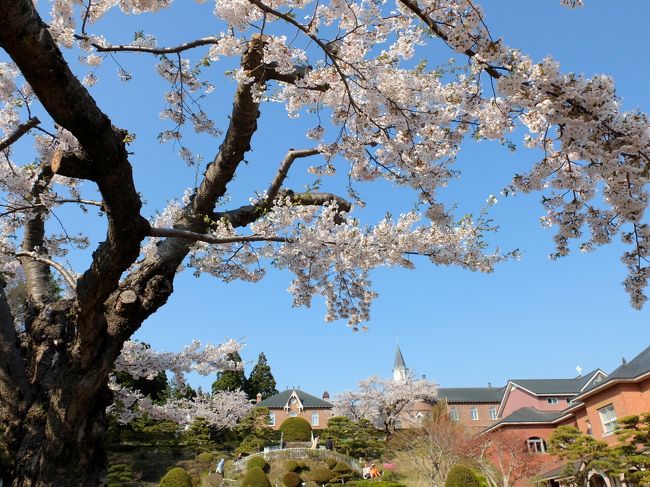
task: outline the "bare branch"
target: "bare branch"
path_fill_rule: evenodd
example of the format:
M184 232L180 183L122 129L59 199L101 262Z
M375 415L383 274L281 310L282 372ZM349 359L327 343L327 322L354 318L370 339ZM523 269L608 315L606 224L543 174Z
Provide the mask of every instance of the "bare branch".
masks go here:
M321 153L318 148L312 149L298 150L290 149L283 160L278 171L267 192L267 202L270 203L274 200L287 176L289 170L291 166L296 159L309 157Z
M104 46L94 43L90 44L99 52L120 52L149 53L157 55L178 53L201 46L210 45L216 45L222 40L217 37L210 36L171 47L149 47L133 45L112 45Z
M68 286L74 291L76 291L76 280L71 273L67 270L60 264L48 258L41 256L34 252L22 251L15 254L16 257L23 257L28 258L41 263L46 264L59 272L65 281Z
M4 150L19 139L33 128L40 124L40 120L36 117L32 117L26 122L17 126L15 130L4 139L0 141L0 151Z
M181 238L193 241L198 241L215 244L224 244L250 242L290 242L290 239L282 237L244 236L222 237L212 237L208 235L190 231L172 228L160 228L152 227L149 232L149 236L154 237L168 237Z

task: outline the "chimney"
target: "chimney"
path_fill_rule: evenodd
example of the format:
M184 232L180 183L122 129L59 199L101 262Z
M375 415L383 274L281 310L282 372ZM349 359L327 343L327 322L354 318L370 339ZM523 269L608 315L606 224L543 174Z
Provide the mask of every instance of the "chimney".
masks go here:
M622 359L622 365L626 365L627 363L626 359L625 358L624 356Z
M322 399L324 400L328 400L330 397L330 396L328 391L324 391L322 395Z
M261 393L258 392L256 396L256 403L258 403L262 401L262 397Z
M421 377L422 380L426 380L426 376L424 373Z
M491 382L488 382L488 388L490 388L491 390L492 386Z

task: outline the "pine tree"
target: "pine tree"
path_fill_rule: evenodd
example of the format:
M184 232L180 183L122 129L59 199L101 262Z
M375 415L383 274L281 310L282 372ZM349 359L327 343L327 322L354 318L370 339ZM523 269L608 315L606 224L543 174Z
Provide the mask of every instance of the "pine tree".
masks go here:
M212 385L212 392L213 394L218 391L235 391L240 389L246 391L247 389L247 383L243 368L243 365L241 357L237 351L227 356L230 360L240 365L239 370L226 370L219 373L216 380Z
M262 396L263 399L279 393L276 388L276 383L265 355L262 351L259 355L257 363L252 370L247 382L247 387L246 391L250 398L252 399L256 397L259 392Z

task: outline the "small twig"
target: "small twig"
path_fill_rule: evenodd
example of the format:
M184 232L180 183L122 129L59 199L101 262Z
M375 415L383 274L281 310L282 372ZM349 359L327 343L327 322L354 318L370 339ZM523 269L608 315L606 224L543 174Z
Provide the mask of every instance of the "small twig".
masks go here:
M40 124L40 120L36 117L32 117L26 122L17 126L15 130L7 137L0 141L0 151L4 150L19 139L33 128Z
M22 251L14 254L17 257L28 257L32 259L46 264L50 266L59 272L69 287L74 291L76 291L76 279L60 264L52 260L45 257L39 255L33 252Z
M175 54L197 47L208 45L213 45L218 44L221 40L221 38L210 36L171 47L151 47L132 45L114 45L104 46L94 43L90 44L99 52L141 52L159 55L166 54Z
M267 194L267 203L271 203L274 200L287 176L289 170L291 166L296 159L309 157L320 153L319 149L315 148L311 149L298 150L290 149L287 153L281 164L275 177L269 187Z

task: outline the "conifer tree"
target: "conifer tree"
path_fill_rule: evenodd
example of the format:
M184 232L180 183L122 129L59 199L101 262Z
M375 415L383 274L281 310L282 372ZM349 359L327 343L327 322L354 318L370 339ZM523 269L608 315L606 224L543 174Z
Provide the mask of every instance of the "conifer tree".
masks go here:
M238 352L235 352L227 356L231 361L241 365L237 370L224 370L219 373L216 380L212 385L212 392L213 394L218 391L226 391L247 390L247 381L244 373L242 359Z
M256 397L259 392L264 399L278 393L276 387L276 383L265 355L263 352L258 355L258 360L251 372L246 385L247 387L246 391L251 399Z

